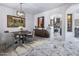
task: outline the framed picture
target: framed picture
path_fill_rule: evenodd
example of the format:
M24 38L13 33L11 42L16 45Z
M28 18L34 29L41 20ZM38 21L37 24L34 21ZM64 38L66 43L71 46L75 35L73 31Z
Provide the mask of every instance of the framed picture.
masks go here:
M72 32L72 14L67 14L67 30L68 32Z
M38 17L38 21L37 22L38 28L44 28L44 16L40 17Z
M7 27L17 27L21 26L25 27L25 18L23 18L15 16L7 15Z

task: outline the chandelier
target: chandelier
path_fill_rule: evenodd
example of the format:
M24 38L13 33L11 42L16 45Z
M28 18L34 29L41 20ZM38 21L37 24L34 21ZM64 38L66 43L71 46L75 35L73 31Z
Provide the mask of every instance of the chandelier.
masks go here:
M24 3L20 3L20 9L16 11L16 15L19 17L24 17L25 15L25 14L22 9L22 4Z

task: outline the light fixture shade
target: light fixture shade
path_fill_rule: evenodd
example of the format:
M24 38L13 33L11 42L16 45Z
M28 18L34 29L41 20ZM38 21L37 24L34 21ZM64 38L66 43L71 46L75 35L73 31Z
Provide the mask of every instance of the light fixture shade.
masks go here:
M20 11L17 11L16 14L18 17L25 17L25 16L24 12Z
M22 3L20 3L20 10L16 11L16 15L19 17L25 17L25 14L22 9Z

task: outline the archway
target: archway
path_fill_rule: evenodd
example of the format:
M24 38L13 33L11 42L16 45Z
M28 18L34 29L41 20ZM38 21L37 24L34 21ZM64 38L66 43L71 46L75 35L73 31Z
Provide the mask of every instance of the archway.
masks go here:
M61 19L62 18L62 15L61 14L55 14L50 16L50 20L52 20L53 23L53 29L55 29L53 31L54 32L54 36L62 36L62 19ZM51 22L51 21L50 22Z

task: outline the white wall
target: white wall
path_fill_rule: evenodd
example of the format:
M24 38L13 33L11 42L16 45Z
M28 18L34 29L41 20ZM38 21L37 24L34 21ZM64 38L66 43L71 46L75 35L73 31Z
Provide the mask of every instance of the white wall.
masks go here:
M7 15L14 15L15 17L16 13L16 10L6 7L2 6L0 6L0 32L2 32L6 30L9 30L10 32L20 30L17 28L7 28ZM34 18L33 15L26 13L26 17L24 18L26 18L25 23L26 25L25 30L32 30L33 28L33 22Z
M66 16L65 20L66 18L65 23L66 27L65 28L65 37L66 35L65 40L65 45L66 49L68 49L72 54L77 55L78 54L79 56L79 38L74 37L75 34L74 31L75 26L74 25L75 19L79 19L79 4L74 4L76 5L73 5L69 8L68 9L66 12L65 16ZM67 14L70 13L72 14L72 32L67 32ZM71 46L72 49L70 49ZM71 42L71 43L70 44L70 42Z
M27 14L26 12L26 29L30 31L32 31L34 28L34 16L30 14Z

